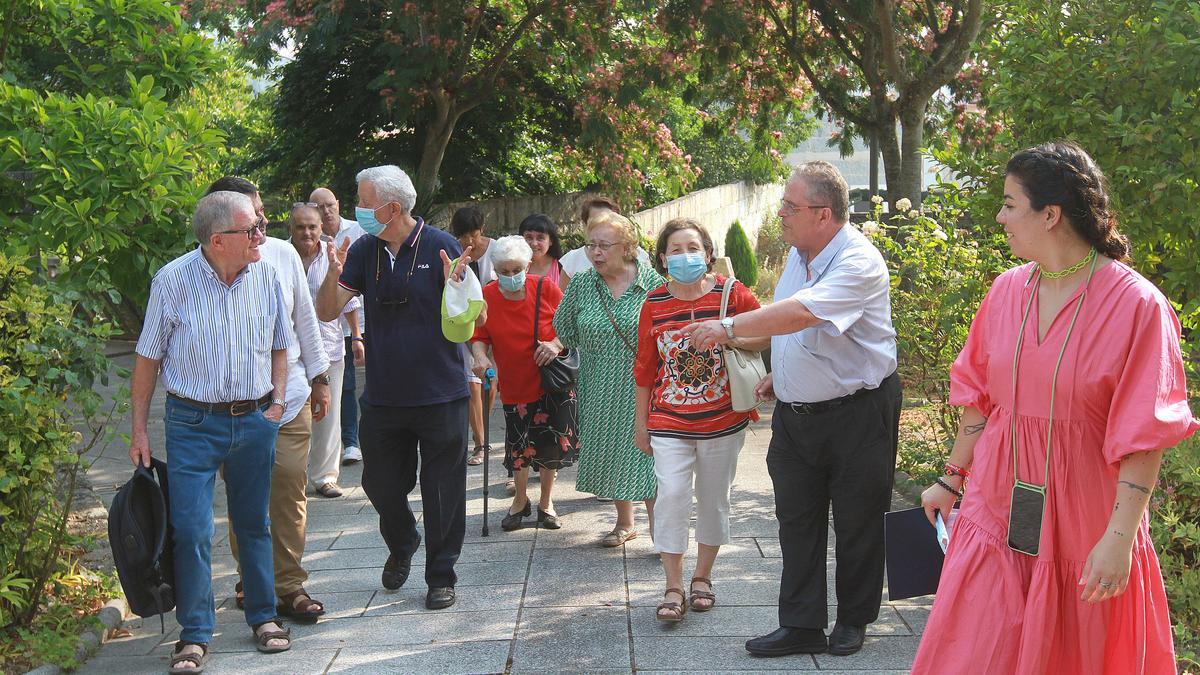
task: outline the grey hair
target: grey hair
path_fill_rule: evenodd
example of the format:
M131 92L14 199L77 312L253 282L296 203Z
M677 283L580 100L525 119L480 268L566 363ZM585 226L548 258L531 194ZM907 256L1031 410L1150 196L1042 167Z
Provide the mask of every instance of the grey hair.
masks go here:
M364 169L356 175L356 183L370 182L375 187L377 195L385 203L395 202L399 203L406 214L410 214L415 205L417 195L413 184L409 176L401 169L394 165L383 165Z
M194 233L199 243L203 246L208 246L211 237L218 228L223 229L234 225L235 216L239 211L247 210L254 214L253 205L249 197L241 193L228 191L216 191L205 196L197 202L192 219L192 225Z
M791 179L799 179L804 182L806 189L806 197L820 205L828 206L831 210L834 219L839 223L847 223L849 216L849 189L846 181L838 169L828 162L817 160L796 166L791 175Z
M494 240L488 249L488 254L494 266L507 262L517 262L525 266L529 266L534 253L522 235L508 235Z

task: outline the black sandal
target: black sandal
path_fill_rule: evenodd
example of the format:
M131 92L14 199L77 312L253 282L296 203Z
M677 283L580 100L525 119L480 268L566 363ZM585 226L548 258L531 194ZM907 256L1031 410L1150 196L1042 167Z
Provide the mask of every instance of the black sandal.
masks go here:
M208 657L208 644L181 640L176 642L168 671L169 675L193 675L202 673ZM193 645L201 648L199 656L193 652L182 653L182 648ZM197 664L193 666L182 666L178 664L185 663Z
M252 626L252 634L255 640L257 651L264 653L277 653L289 650L291 646L290 633L290 629L263 631L261 633L258 629L265 625L272 623L281 624L279 618L275 618ZM282 639L287 641L286 644L279 646L272 646L268 644L270 640Z
M234 591L235 589L235 604L238 610L244 610L245 597L243 591L243 581L239 581L235 583Z
M286 594L279 598L280 602L277 606L277 612L282 616L301 623L315 623L319 617L325 614L325 609L323 603L313 598L302 588L294 592ZM299 611L296 606L299 599L304 599L303 605L311 609L305 611ZM316 609L310 608L316 605Z

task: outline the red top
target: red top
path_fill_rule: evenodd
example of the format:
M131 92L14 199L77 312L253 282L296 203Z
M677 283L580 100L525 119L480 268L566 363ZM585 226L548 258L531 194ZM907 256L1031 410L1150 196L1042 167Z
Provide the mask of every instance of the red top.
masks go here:
M680 329L695 321L719 318L722 293L726 282L733 281L727 315L732 316L759 308L759 302L742 283L717 275L713 289L694 301L681 300L672 295L665 284L650 292L642 308L638 330L638 351L634 367L635 382L638 386L652 388L647 430L656 435L690 439L708 439L729 435L743 429L751 419L758 420L757 412L733 412L723 351L719 348L702 351L692 346L689 338L680 335Z
M477 327L472 339L492 346L502 402L509 406L537 401L543 394L539 369L534 361L534 304L539 276L527 275L525 286L525 298L515 301L503 297L497 281L490 281L482 291L487 306L488 316L485 326ZM549 341L556 338L553 322L554 314L563 296L557 285L547 278L542 284L538 340Z

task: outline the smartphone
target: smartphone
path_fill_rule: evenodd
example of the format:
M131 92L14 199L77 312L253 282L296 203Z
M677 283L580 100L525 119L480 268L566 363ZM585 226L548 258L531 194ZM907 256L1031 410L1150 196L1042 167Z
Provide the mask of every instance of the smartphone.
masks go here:
M1008 536L1008 546L1013 550L1026 555L1038 556L1046 495L1046 487L1035 485L1017 480L1013 486L1010 510Z

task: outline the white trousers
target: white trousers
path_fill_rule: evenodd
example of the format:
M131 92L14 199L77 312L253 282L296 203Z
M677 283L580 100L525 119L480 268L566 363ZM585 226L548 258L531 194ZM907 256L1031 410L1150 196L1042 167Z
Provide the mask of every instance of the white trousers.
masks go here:
M344 377L344 358L331 362L327 372L330 378L330 403L325 415L321 420L313 423L308 468L309 481L314 488L330 482L336 483L339 476L342 451L341 432L341 402Z
M654 509L655 521L654 542L656 551L661 553L684 554L689 544L689 523L693 497L693 480L697 512L696 539L698 543L713 546L725 545L730 539L729 519L730 489L736 473L737 460L745 438L745 429L735 434L709 440L688 440L651 435L651 443L658 486Z

